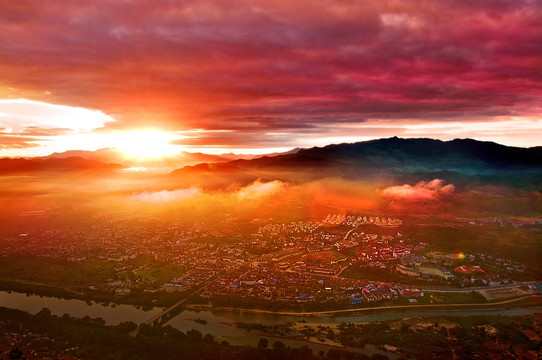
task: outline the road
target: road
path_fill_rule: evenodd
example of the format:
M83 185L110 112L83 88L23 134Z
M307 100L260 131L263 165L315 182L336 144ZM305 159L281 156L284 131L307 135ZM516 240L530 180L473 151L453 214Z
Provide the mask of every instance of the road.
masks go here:
M420 286L412 285L410 287L419 288L422 290L427 292L450 293L470 293L474 291L480 291L484 290L489 291L496 291L517 288L522 286L533 285L537 282L516 282L509 284L498 285L488 286L484 286L461 288L452 288L440 287L436 286L434 287L419 285Z
M357 228L355 227L353 228L347 232L343 239L343 240L347 240L349 235Z
M497 309L503 305L511 304L530 298L538 298L542 301L542 296L538 295L529 295L500 302L488 303L458 304L439 304L417 305L401 305L361 308L312 312L287 312L252 309L244 309L220 307L212 308L212 310L217 310L234 311L280 315L295 316L323 316L347 313L357 313L386 310L411 310L415 311L434 308L434 309L443 308L448 308L462 310L462 309L467 310L478 308L491 308L493 307Z

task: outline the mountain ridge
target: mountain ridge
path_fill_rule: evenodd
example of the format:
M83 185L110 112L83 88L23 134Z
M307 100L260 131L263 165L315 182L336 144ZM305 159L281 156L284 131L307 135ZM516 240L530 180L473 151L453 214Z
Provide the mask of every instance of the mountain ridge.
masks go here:
M295 153L247 160L238 160L222 163L204 163L175 170L169 174L173 176L193 173L205 174L245 172L257 176L261 174L265 175L277 171L287 172L304 171L313 172L313 176L337 176L358 179L385 177L402 177L412 174L419 178L433 174L457 174L465 178L471 177L488 181L487 177L495 176L497 181L506 177L507 181L524 176L531 185L537 186L542 176L542 147L523 148L506 146L492 142L486 142L470 139L457 139L446 141L424 138L408 139L394 137L353 143L332 144L327 146L302 149Z

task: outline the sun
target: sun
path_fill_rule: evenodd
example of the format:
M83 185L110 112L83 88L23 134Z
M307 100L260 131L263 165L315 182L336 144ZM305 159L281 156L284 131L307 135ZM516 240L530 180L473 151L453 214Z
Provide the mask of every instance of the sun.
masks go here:
M116 138L116 147L125 157L140 160L144 160L155 159L165 157L179 152L179 146L170 143L174 140L179 139L179 136L169 132L152 129L146 129L144 130L139 130L127 131L120 133Z

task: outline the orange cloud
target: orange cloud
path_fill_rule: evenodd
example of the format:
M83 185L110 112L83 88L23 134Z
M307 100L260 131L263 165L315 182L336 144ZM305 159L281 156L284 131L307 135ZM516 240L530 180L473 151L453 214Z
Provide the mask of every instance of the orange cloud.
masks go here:
M240 189L236 194L236 195L239 200L254 199L259 199L271 196L276 195L286 189L286 183L276 180L268 182L263 182L259 179L254 182Z
M231 189L225 193L217 193L204 191L198 187L190 187L181 189L152 191L144 191L132 194L128 199L134 201L153 203L166 203L190 200L196 200L200 202L212 202L216 201L229 203L233 202L251 200L259 200L280 194L286 189L287 184L278 180L267 182L263 182L259 179L252 183L239 189Z
M194 187L189 187L191 188L172 190L173 191L164 190L152 192L148 191L145 191L131 195L129 199L139 201L146 202L161 203L189 199L201 194L201 192L198 188Z
M381 192L381 196L389 200L410 201L418 202L443 200L452 196L455 190L455 186L452 184L445 185L444 181L440 179L435 179L431 181L422 181L413 186L406 184L399 186L393 186L385 188Z

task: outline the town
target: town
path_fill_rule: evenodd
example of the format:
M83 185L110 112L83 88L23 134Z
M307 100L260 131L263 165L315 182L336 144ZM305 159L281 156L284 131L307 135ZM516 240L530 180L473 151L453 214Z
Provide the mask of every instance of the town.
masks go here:
M212 225L201 222L189 224L154 217L112 214L94 217L85 224L33 229L15 236L6 236L1 239L0 259L21 256L43 258L75 264L91 264L111 269L106 278L89 279L85 282L63 284L68 288L90 297L107 295L114 296L109 300L120 301L129 294L140 293L159 297L163 294L188 294L193 292L198 303L207 303L211 299L224 296L282 303L323 303L332 306L360 306L385 301L405 300L414 304L427 293L451 291L466 294L476 291L488 299L526 294L535 290L535 279L525 278L526 265L514 260L499 258L483 253L450 253L434 251L430 243L413 241L399 232L403 220L382 215L342 214L328 214L325 218L281 223L271 218L259 218L243 221L228 216Z

